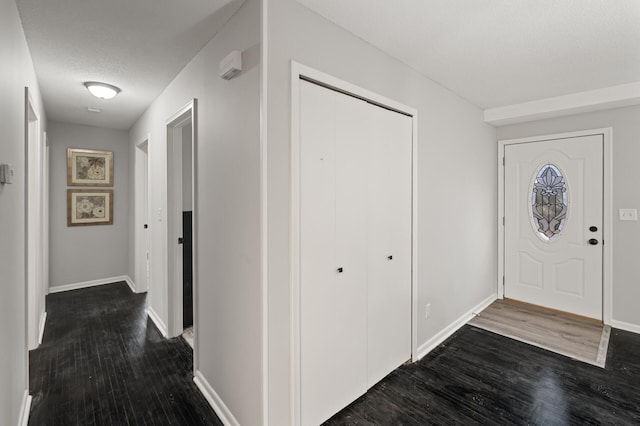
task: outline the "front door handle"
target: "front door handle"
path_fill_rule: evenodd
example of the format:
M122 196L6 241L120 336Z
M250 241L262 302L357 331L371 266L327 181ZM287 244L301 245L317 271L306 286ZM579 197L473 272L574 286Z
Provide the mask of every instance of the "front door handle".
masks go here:
M178 244L183 244L183 242L184 242L182 237L179 237L178 240Z
M589 239L588 242L590 245L597 245L599 241L597 239L593 238L591 239Z

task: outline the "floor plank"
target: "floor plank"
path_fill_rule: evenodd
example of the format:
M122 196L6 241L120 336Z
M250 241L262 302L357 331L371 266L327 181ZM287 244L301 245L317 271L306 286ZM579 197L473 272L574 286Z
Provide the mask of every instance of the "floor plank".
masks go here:
M192 373L193 357L191 348L182 338L164 339L146 313L146 294L133 294L125 282L47 295L47 322L42 346L30 353L30 389L33 399L29 425L218 425L222 424L194 384Z

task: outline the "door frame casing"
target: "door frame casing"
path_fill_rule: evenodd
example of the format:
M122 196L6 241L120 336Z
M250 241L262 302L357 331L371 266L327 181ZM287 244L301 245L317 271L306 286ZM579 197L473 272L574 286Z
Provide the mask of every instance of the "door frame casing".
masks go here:
M320 85L373 103L380 106L412 117L412 195L411 219L412 223L411 240L411 295L412 299L411 328L411 360L416 361L418 356L417 345L417 317L418 249L417 245L418 225L418 116L418 110L295 61L291 61L291 124L290 180L290 251L289 255L290 263L290 399L291 418L295 424L301 424L301 365L300 322L301 318L300 305L300 275L301 261L300 250L301 200L300 196L301 178L299 124L300 114L300 81L309 80Z
M149 161L151 136L148 132L145 136L135 143L134 160L134 175L135 185L134 190L136 195L134 199L135 218L134 219L134 263L135 279L134 286L137 293L146 292L150 290L150 283L147 268L147 264L151 260L146 258L149 252L149 229L144 230L144 224L150 225L149 204L149 186L150 182L149 175ZM144 197L139 197L140 193Z
M44 189L49 177L45 175L46 149L44 145L44 136L41 132L42 124L40 120L40 114L32 97L29 87L25 87L24 95L25 102L24 106L25 146L25 271L26 311L27 339L26 346L28 350L36 349L42 342L46 318L46 305L45 296L49 290L44 288L47 264L44 259L46 252L44 246L47 240L44 235L45 227L44 205L46 198Z
M182 128L191 123L192 129L191 135L192 153L191 157L192 169L192 233L193 255L192 261L193 277L194 348L198 346L197 320L198 304L197 241L197 165L195 160L197 156L197 99L193 99L166 120L167 156L167 190L166 207L167 215L166 234L167 238L166 265L166 270L168 286L168 319L167 330L169 337L179 336L183 331L183 293L183 285L182 268L175 267L182 264L181 250L177 250L177 238L182 236L182 142ZM198 370L198 351L194 349L194 371ZM180 138L180 144L175 142Z
M497 218L498 240L498 257L497 298L504 299L505 244L505 231L504 227L505 205L505 146L526 143L530 143L599 135L603 137L603 245L602 308L604 324L610 325L612 320L612 256L613 238L612 227L613 223L612 186L612 128L601 128L596 129L513 139L498 140L498 214Z

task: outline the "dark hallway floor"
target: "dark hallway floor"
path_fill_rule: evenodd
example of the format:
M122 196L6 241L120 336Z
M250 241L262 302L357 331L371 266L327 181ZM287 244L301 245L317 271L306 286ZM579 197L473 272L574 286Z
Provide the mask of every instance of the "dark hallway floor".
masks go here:
M192 350L182 338L164 339L146 313L146 294L133 294L125 282L47 295L47 322L42 345L30 353L30 391L33 396L29 425L222 425L192 380Z

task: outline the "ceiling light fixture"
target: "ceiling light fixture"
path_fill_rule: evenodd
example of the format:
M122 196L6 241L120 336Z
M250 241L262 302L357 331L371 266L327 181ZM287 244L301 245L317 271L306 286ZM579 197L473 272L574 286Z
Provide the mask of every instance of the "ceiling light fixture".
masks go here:
M103 99L110 99L116 96L121 90L121 89L115 86L109 84L97 82L85 82L84 85L88 90L91 94L98 98Z

